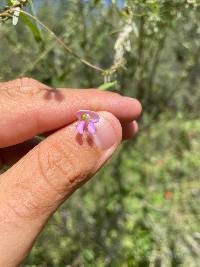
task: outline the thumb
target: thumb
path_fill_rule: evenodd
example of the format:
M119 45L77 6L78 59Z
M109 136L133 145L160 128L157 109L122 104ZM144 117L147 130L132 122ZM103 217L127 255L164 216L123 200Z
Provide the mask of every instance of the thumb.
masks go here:
M35 239L48 219L61 203L66 199L80 186L96 173L99 168L109 159L121 141L122 132L120 123L111 113L105 112L99 112L100 119L96 126L96 132L91 139L86 133L82 136L77 135L74 123L50 136L32 150L7 172L3 174L0 183L0 256L0 266L15 266L21 262L30 249Z

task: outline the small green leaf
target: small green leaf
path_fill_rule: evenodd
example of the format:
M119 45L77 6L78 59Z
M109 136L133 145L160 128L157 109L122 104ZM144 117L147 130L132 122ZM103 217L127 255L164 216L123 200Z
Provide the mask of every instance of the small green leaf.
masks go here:
M36 41L38 42L42 41L42 37L40 31L38 29L37 25L34 24L25 14L21 13L20 12L20 16L21 18L28 27L32 32Z
M29 2L32 14L34 17L37 17L36 9L35 8L32 0L29 0ZM41 28L38 22L36 20L35 22L36 26L39 32L40 32L41 37L42 39L42 33Z
M112 87L117 84L117 81L112 81L114 82L105 83L99 86L98 89L103 90L107 90L111 88Z

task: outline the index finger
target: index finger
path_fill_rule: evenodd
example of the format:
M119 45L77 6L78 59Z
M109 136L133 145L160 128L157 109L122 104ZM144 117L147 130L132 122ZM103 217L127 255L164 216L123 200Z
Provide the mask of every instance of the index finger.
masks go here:
M61 89L52 89L34 80L27 78L23 78L0 85L0 115L1 119L0 130L0 147L4 147L17 144L22 142L44 132L50 131L61 127L74 121L76 111L80 109L88 109L98 111L106 110L114 114L122 123L132 121L140 115L141 111L141 106L138 100L127 97L123 97L117 94L109 92L104 92L93 89L69 89L65 90Z

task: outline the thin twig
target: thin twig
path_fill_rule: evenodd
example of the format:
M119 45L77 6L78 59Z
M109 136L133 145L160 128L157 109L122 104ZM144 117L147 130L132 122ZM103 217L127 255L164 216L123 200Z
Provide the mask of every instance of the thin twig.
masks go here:
M105 70L99 67L92 64L86 60L80 57L79 55L72 51L72 49L63 42L55 33L51 30L42 22L37 18L29 13L23 10L20 11L20 12L25 14L33 19L41 25L49 34L53 36L60 45L69 53L78 59L83 63L88 66L98 71L102 72L106 71Z

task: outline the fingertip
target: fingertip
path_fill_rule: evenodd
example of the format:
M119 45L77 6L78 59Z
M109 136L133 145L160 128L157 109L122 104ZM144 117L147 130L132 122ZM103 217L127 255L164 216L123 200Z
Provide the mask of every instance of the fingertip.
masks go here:
M142 105L139 100L135 98L128 97L124 96L126 97L122 97L127 101L127 107L129 108L129 112L131 111L133 115L133 118L131 119L135 119L139 118L140 114L141 116L142 110Z

